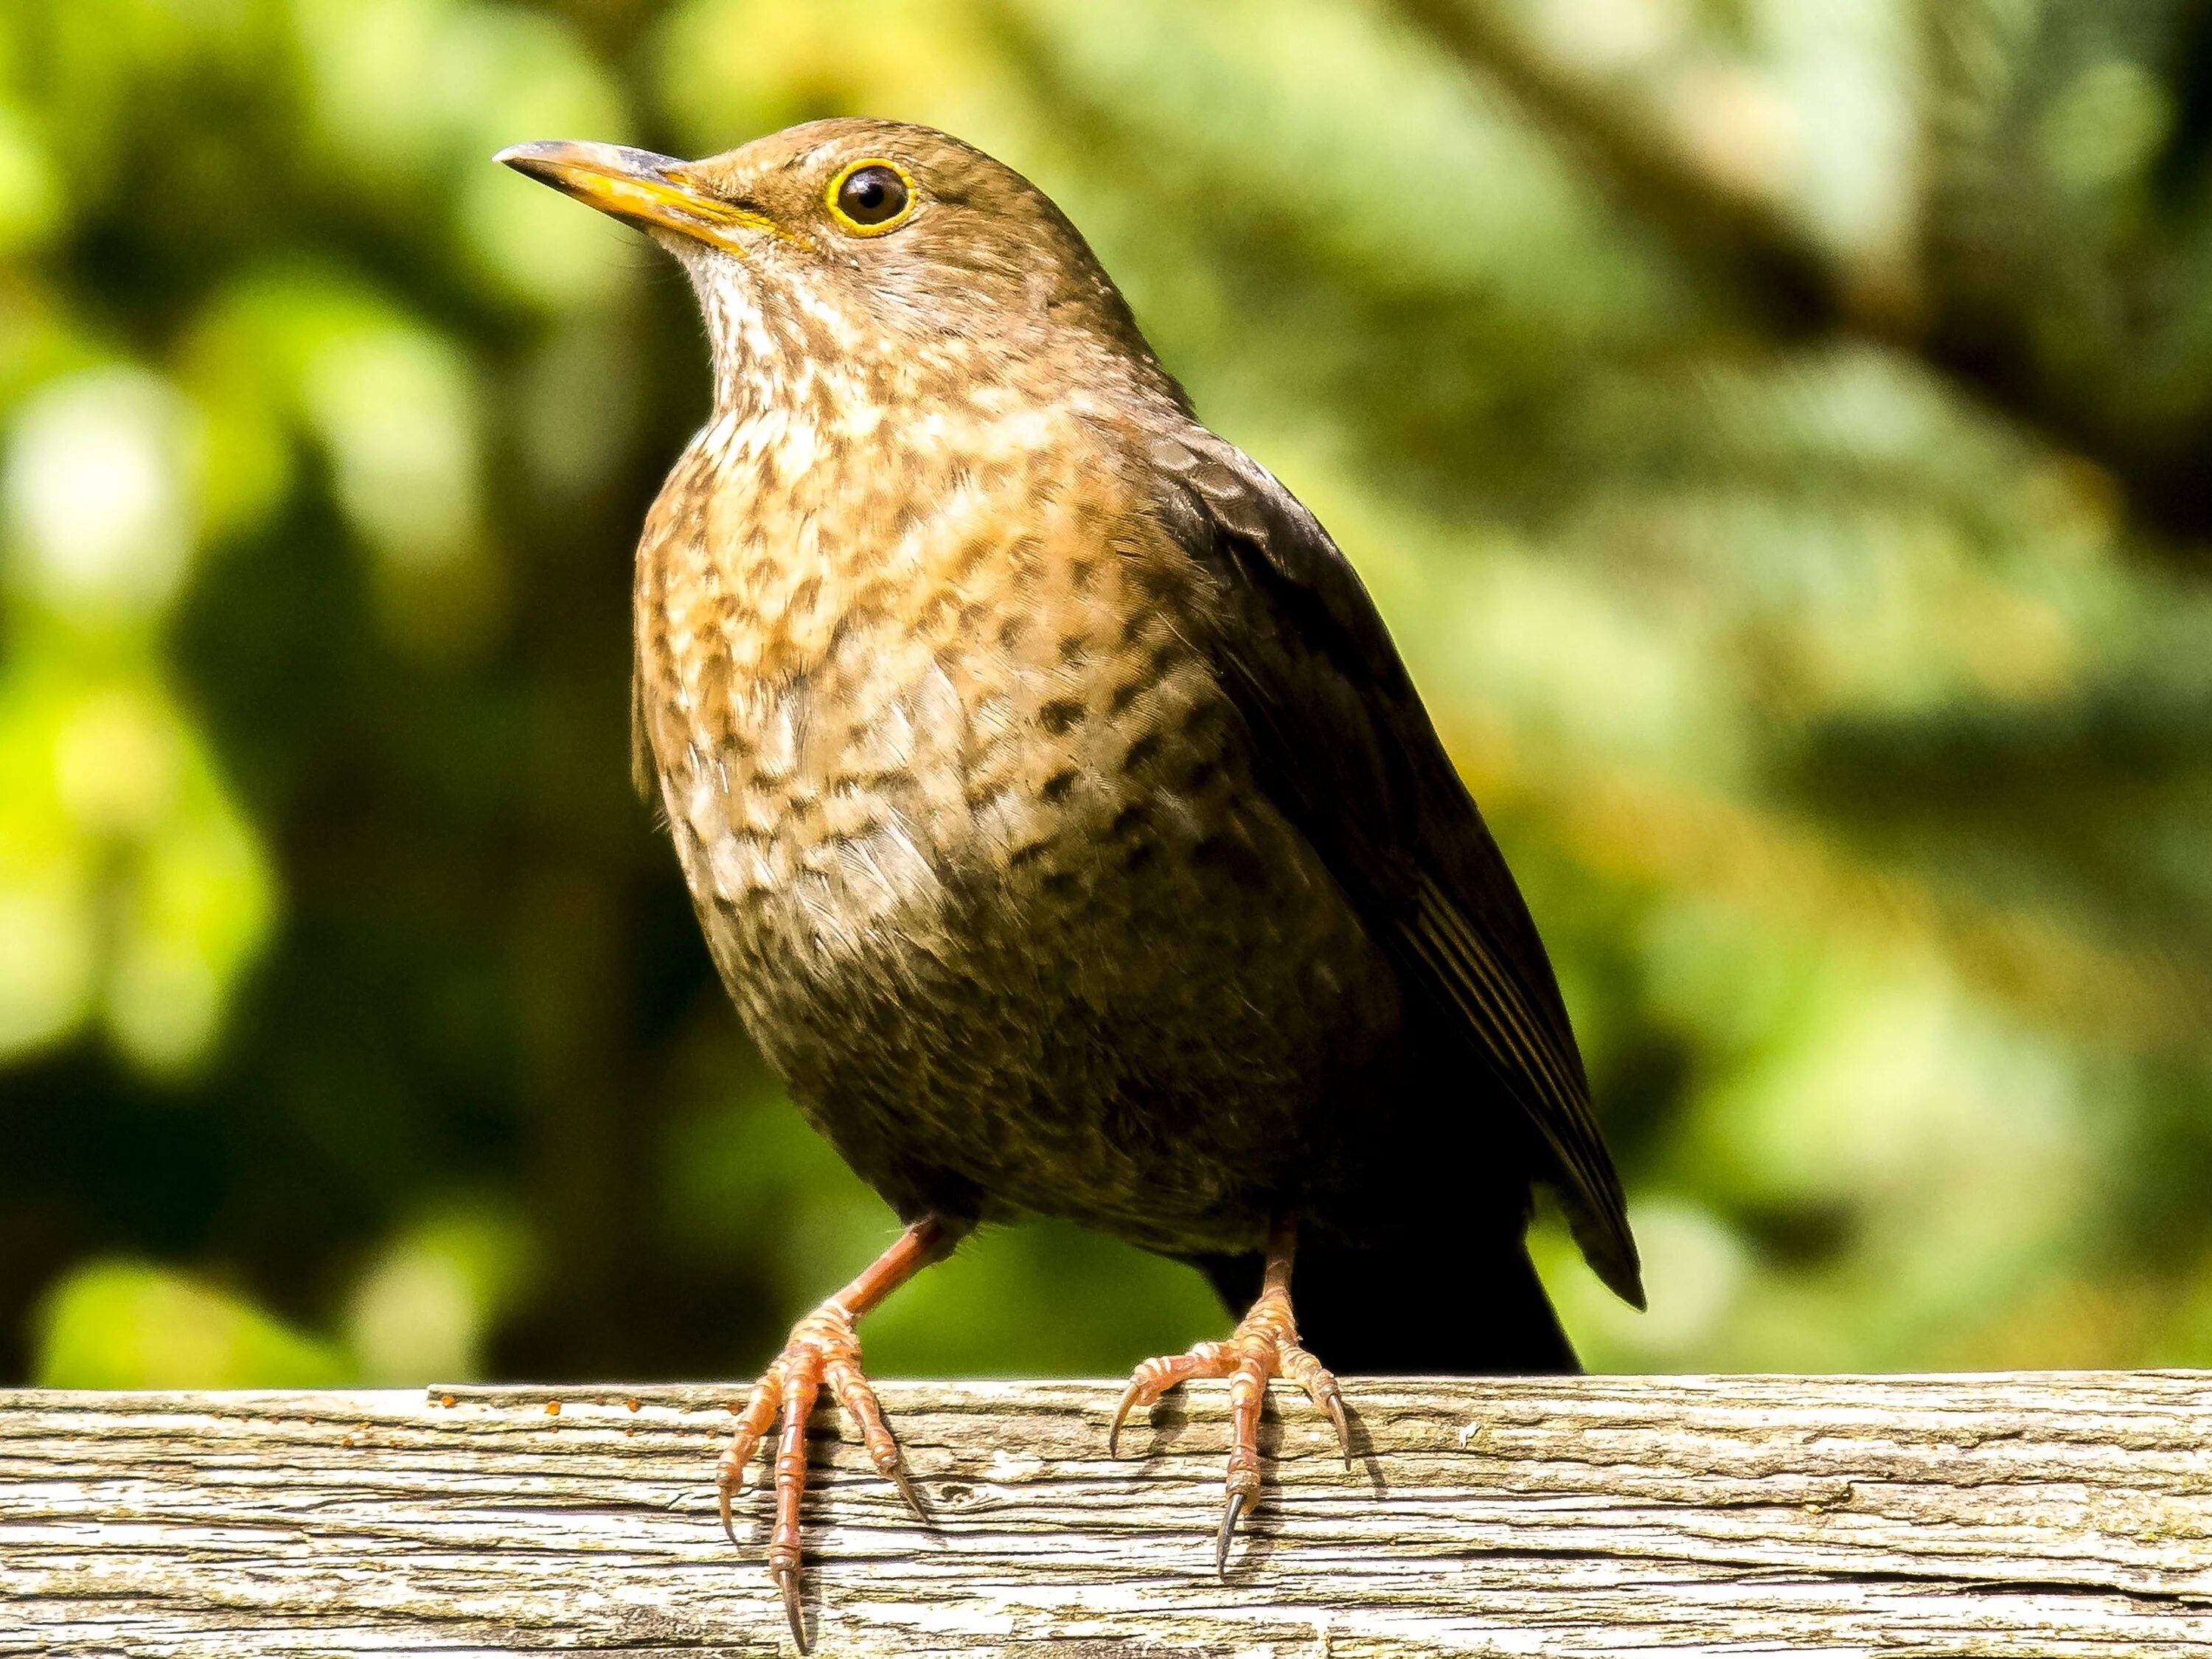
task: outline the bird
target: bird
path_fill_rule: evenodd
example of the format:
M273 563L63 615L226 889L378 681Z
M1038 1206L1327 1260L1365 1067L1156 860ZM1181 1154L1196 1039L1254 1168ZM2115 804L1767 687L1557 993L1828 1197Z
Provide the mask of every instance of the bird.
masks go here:
M725 1530L757 1449L774 1448L769 1571L803 1653L800 1512L808 1415L825 1387L856 1424L874 1467L921 1506L862 1365L859 1320L979 1225L1036 1215L1066 1218L1200 1268L1237 1318L1228 1336L1135 1366L1109 1431L1186 1381L1227 1379L1231 1422L1215 1571L1263 1486L1256 1426L1271 1379L1303 1388L1351 1456L1338 1370L1471 1374L1578 1369L1525 1245L1535 1187L1554 1190L1580 1250L1607 1285L1641 1308L1639 1260L1564 1000L1528 906L1353 566L1311 513L1263 466L1201 423L1082 234L1046 194L1011 167L942 131L882 118L835 118L789 127L701 161L581 140L521 143L495 159L647 233L687 274L703 315L713 371L713 408L651 506L635 554L632 724L636 779L663 815L714 961L744 1027L806 1117L905 1224L883 1256L803 1319L747 1397L716 1475Z

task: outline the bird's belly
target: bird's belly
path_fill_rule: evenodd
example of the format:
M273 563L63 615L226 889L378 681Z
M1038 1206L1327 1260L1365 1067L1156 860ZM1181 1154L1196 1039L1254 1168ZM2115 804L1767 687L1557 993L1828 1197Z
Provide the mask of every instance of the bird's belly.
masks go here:
M773 788L738 785L712 759L667 781L667 803L708 938L747 1026L808 1114L862 1176L904 1207L1058 1212L1167 1250L1247 1248L1312 1158L1330 1109L1348 1107L1393 1038L1399 1017L1396 981L1312 849L1253 787L1221 714L1197 689L1116 733L1106 715L979 734L976 702L927 669ZM890 748L903 757L895 768L849 762Z

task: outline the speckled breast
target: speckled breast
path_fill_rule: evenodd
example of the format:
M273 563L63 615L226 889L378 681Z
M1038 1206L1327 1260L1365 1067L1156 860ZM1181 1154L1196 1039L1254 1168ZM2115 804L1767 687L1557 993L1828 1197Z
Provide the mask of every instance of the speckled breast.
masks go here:
M1127 510L1110 447L1081 421L980 410L946 429L876 430L832 443L781 422L723 422L704 433L669 482L641 549L637 613L641 708L672 830L712 949L746 1025L811 1117L858 1170L903 1209L1064 1213L1164 1249L1238 1249L1254 1243L1314 1141L1390 1041L1398 1019L1395 982L1314 853L1254 787L1239 720L1193 641L1207 597L1200 574L1144 514Z

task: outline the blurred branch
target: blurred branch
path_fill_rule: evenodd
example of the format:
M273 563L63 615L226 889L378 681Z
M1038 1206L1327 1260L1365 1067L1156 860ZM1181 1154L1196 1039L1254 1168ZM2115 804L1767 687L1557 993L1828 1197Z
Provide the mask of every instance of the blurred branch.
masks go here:
M1937 958L1969 988L2035 1021L2100 1041L2191 1054L2212 1054L2212 964L2182 951L2134 952L2087 940L2047 915L1997 906L1854 858L1822 830L1655 775L1545 763L1518 748L1501 727L1465 720L1446 731L1450 750L1470 787L1490 811L1516 805L1540 815L1559 842L1587 866L1615 878L1720 897L1785 927Z
M1624 213L1660 234L1691 266L1725 285L1739 311L1786 341L1841 334L1875 341L1911 354L1975 398L2015 418L2112 473L2142 520L2181 540L2212 536L2212 470L2203 464L2208 437L2197 420L2156 430L2109 412L2090 390L2046 374L2021 322L1990 288L1990 272L1968 270L1958 285L1943 281L1917 249L1917 270L1899 260L1853 264L1820 245L1781 202L1752 179L1732 177L1710 165L1676 130L1555 59L1491 0L1391 0L1398 15L1473 75L1504 88L1527 114L1586 163L1594 179Z
M1784 206L1748 177L1730 177L1698 157L1680 134L1557 61L1504 15L1495 0L1394 0L1399 14L1465 68L1505 89L1528 114L1589 165L1592 177L1621 210L1660 231L1692 264L1725 283L1750 313L1774 331L1789 337L1817 336L1839 329L1907 343L1917 331L1918 307L1911 283L1894 271L1880 277L1845 268L1798 224Z

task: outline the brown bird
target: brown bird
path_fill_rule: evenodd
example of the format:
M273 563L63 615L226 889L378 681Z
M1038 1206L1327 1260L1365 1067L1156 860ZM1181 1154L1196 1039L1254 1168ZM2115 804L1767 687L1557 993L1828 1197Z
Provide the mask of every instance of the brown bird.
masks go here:
M857 1422L875 1465L914 1496L861 1368L855 1321L977 1224L1030 1212L1066 1217L1202 1267L1243 1317L1228 1340L1138 1365L1113 1424L1187 1378L1229 1377L1233 1424L1217 1567L1261 1483L1255 1430L1268 1379L1291 1379L1346 1432L1333 1365L1382 1371L1555 1370L1576 1364L1524 1250L1532 1180L1556 1186L1583 1251L1609 1285L1641 1306L1638 1261L1565 1011L1530 915L1357 575L1321 526L1265 469L1200 425L1080 234L1042 192L1006 167L940 132L881 120L805 124L697 163L599 144L533 143L499 159L648 231L690 274L712 339L714 410L659 495L636 555L635 728L640 786L658 793L714 959L747 1028L812 1123L910 1224L882 1259L802 1321L751 1395L719 1474L725 1526L748 1458L779 1422L769 1564L801 1650L799 1515L808 1413L824 1383Z

